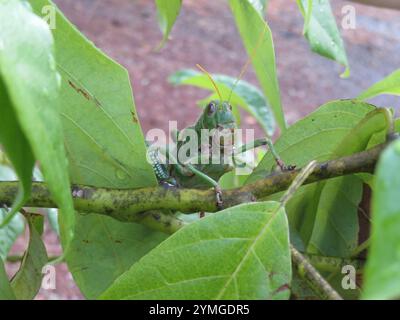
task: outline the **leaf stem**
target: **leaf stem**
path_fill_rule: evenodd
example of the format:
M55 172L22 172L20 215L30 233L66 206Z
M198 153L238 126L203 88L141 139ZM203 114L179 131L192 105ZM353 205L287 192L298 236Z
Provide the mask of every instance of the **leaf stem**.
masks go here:
M291 245L291 251L292 259L293 263L297 269L299 274L310 286L314 290L316 294L322 298L330 300L344 300L330 285L319 273L307 259L296 249Z

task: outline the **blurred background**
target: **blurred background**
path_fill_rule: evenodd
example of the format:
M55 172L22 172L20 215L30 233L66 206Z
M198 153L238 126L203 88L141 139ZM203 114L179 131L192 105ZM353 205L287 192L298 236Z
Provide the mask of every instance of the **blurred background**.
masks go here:
M195 102L207 96L206 91L190 87L173 87L167 81L168 76L181 68L195 68L196 63L203 65L209 72L225 74L236 77L247 59L245 52L226 1L196 0L183 0L183 7L171 34L171 40L158 52L154 51L163 37L158 27L154 0L55 0L67 17L99 48L128 69L132 83L136 106L144 132L152 128L168 129L168 120L177 120L180 128L193 124L200 113ZM271 27L275 43L278 73L284 109L288 122L292 123L311 112L320 105L330 100L355 97L371 85L400 67L400 11L374 8L339 0L331 1L340 28L342 16L342 6L350 4L356 8L356 30L340 29L345 43L351 69L351 78L340 79L343 68L334 62L312 53L302 35L303 19L294 1L280 0L270 0L267 19ZM57 290L41 290L38 299L77 299L82 298L64 264L57 267ZM384 96L371 100L375 105L395 107L398 113L400 108L399 98ZM49 254L60 254L57 237L48 229L45 239ZM259 136L263 133L252 116L244 116L242 127L255 129ZM258 87L257 79L250 67L244 78ZM13 248L13 254L21 254L26 246L23 238ZM18 263L8 264L10 274L18 269Z

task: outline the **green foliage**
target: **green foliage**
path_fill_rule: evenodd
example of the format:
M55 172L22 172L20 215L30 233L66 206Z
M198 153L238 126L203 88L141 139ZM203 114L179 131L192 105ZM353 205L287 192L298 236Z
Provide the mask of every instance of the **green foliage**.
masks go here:
M15 300L16 298L14 294L10 285L3 261L0 258L0 300Z
M47 184L56 202L63 212L61 225L63 242L66 250L73 235L74 215L67 171L67 163L65 155L61 124L59 117L57 100L60 79L56 69L56 64L53 53L53 39L47 24L32 13L28 5L24 2L13 0L8 0L0 2L1 37L0 41L3 48L0 58L0 65L3 84L7 89L9 99L12 103L12 108L15 113L15 117L8 113L11 120L16 117L21 128L16 133L23 131L36 158L40 163ZM32 165L32 160L28 157L24 171L28 177L23 177L31 179ZM13 155L10 160L14 161ZM29 152L29 148L25 152Z
M278 140L275 145L277 151L285 162L302 167L311 159L322 161L333 159L359 151L364 150L371 136L377 131L381 131L388 127L385 115L387 111L374 111L375 107L366 103L350 100L343 100L328 103L290 127ZM298 231L308 252L336 256L348 256L357 244L358 229L357 208L360 200L362 182L356 177L351 177L336 178L326 182L317 183L302 187L288 203L287 210L291 226ZM267 154L249 178L248 183L266 176L274 165L274 161L270 153ZM269 198L276 199L278 195ZM367 121L371 117L371 122Z
M30 230L29 245L25 253L19 270L11 281L11 286L17 299L26 300L34 299L41 286L42 280L42 268L46 265L48 260L45 246L42 241L41 236L43 225L43 217L39 216L29 216L28 218L29 232Z
M156 0L157 9L158 13L158 20L161 30L163 34L163 39L160 44L161 48L167 40L170 33L177 17L178 17L182 4L182 0Z
M360 203L362 194L362 182L357 176L346 176L319 183L318 190L320 197L315 217L315 222L312 234L309 243L308 252L330 256L349 257L358 244L358 204ZM375 133L388 131L390 124L386 117L386 109L381 109L372 111L365 116L356 127L347 134L335 149L333 153L333 158L340 158L366 149L371 138Z
M102 53L76 29L72 25L57 8L57 28L52 30L55 41L57 68L61 76L61 88L59 97L57 102L60 107L71 180L74 183L87 184L100 187L133 188L156 185L156 180L151 167L146 160L144 140L132 96L132 92L127 71ZM32 4L37 14L41 14L41 8L52 3L47 0L34 0Z
M247 0L239 1L233 0L229 0L229 4L244 45L253 64L254 69L265 97L269 103L274 114L278 126L283 130L286 128L286 124L283 112L278 79L276 70L275 55L271 30L260 13L255 7L253 1Z
M294 164L300 167L304 166L310 159L314 159L318 161L325 161L331 159L331 154L335 147L345 136L356 125L362 120L364 116L376 108L372 105L354 100L336 100L323 105L316 110L294 124L284 133L278 139L275 144L276 151L279 153L284 161L289 164ZM267 153L248 180L248 183L264 177L269 173L274 165L274 160L271 154Z
M181 218L188 224L170 237L135 223L123 223L108 217L88 212L74 213L69 182L111 189L125 189L157 186L157 180L146 158L146 147L137 112L127 71L100 51L71 24L50 0L0 0L0 143L5 155L0 152L0 181L19 179L20 185L10 212L0 207L0 250L0 299L33 299L41 287L42 269L49 261L42 239L43 217L20 210L29 199L32 180L44 180L58 209L44 210L54 230L61 236L64 252L63 257L82 293L89 299L279 299L316 297L300 272L292 273L290 244L300 251L324 257L352 258L359 241L358 206L362 198L363 184L367 181L373 188L372 243L364 276L364 298L392 299L400 297L399 226L400 142L393 142L383 154L377 168L376 177L365 174L342 176L301 187L285 206L278 202L281 192L265 198L265 202L245 203L202 218L196 212ZM219 74L213 75L223 99L230 99L236 119L240 121L240 107L256 119L268 138L275 133L275 120L282 134L274 145L284 163L303 167L312 160L327 161L366 150L384 142L393 125L392 112L357 100L339 100L328 103L287 129L283 113L271 31L264 18L268 0L228 0L234 20L259 82L261 90L245 81ZM328 0L298 0L297 4L304 17L304 33L313 51L346 66L344 77L349 75L349 66L344 46ZM220 186L229 189L262 179L276 171L276 160L268 151L250 176L238 176L231 172L221 177ZM9 250L26 226L23 217L18 211L24 212L29 228L29 244L18 271L10 282L4 266ZM160 47L164 45L180 12L182 0L156 0L158 19L163 36ZM218 97L206 75L185 68L168 78L174 85L190 85L213 91L202 103ZM368 99L381 94L399 95L400 73L396 71L360 95L359 99ZM325 268L315 263L324 278L346 298L359 297L359 288L349 293L340 287L343 276L338 268ZM41 18L45 5L56 10L56 28L51 30ZM400 119L395 119L395 130L400 133ZM34 167L36 160L41 169Z
M126 70L106 56L89 41L57 10L57 27L53 32L56 50L57 68L62 76L59 102L60 106L71 180L74 183L113 188L135 188L156 185L155 175L146 159L144 139L134 104L129 78ZM83 218L77 217L78 224L74 230L76 239L73 243L73 252L65 258L78 285L82 285L82 292L90 298L95 297L122 272L128 268L127 262L120 262L121 257L131 262L140 257L156 244L155 239L159 242L163 239L157 233L135 224L129 225L116 221L110 222L104 218L93 215L88 215ZM119 247L115 254L107 261L102 270L105 274L93 271L94 266L98 267L97 261L102 261L104 253L115 250L115 246ZM46 0L39 0L32 3L39 15L43 6L52 3ZM121 245L111 241L98 241L102 239L109 239L120 232L124 233L120 235ZM132 242L138 242L138 235L142 237L141 248L132 252ZM87 240L96 245L82 248L82 240ZM87 235L87 227L98 232ZM92 274L82 271L82 265L89 269ZM112 272L109 267L115 268L115 264L119 266ZM63 216L65 212L60 212L59 217Z
M24 222L21 216L18 214L13 216L13 217L4 227L0 229L0 260L6 260L7 255L12 246L16 240L23 232L25 228ZM4 209L0 209L0 223L3 223L7 215L7 211Z
M13 217L4 227L0 228L0 260L6 260L7 255L12 246L19 235L23 233L25 228L25 224L23 218L20 214L18 214L13 216ZM0 164L0 181L6 181L17 180L17 177L11 168L7 166ZM8 213L5 209L0 209L0 225L3 223Z
M69 269L81 291L87 299L92 299L96 298L112 284L116 278L126 271L137 261L150 250L157 245L167 237L164 233L151 232L145 227L140 225L128 223L122 223L111 218L94 214L78 215L77 220L76 236L71 245L71 249L67 259Z
M400 95L400 70L397 70L382 80L376 83L365 91L359 95L358 99L366 100L382 94L385 94Z
M399 200L400 178L400 140L392 143L382 155L376 170L375 184L376 186L372 201L372 241L365 273L363 298L368 299L395 299L400 297L400 235L399 231L400 225L400 204Z
M346 70L342 75L342 77L348 77L350 73L347 57L342 38L341 37L333 14L331 8L329 0L320 0L316 1L308 0L297 0L297 3L304 17L305 22L304 25L304 33L313 51L323 56L336 61L345 66Z
M278 202L266 202L240 205L207 217L182 229L169 238L143 258L117 280L105 293L101 298L108 299L287 299L289 295L288 288L291 277L291 263L287 222L284 210Z
M19 178L20 184L19 192L16 196L13 206L10 212L2 217L0 225L0 233L2 233L3 228L7 228L8 224L12 222L16 214L20 209L29 197L32 177L32 171L34 164L34 158L29 143L26 138L19 123L3 82L0 77L0 99L2 107L2 125L0 125L0 142L3 146L17 173ZM19 143L14 143L16 138ZM5 209L1 211L5 214Z
M262 93L255 87L249 83L243 80L239 81L231 95L232 89L237 79L225 75L215 74L211 74L222 96L222 99L227 100L230 98L230 102L241 107L255 118L268 136L272 136L275 130L275 122L269 106ZM212 84L206 75L191 69L185 69L177 72L169 77L169 82L175 85L190 85L214 91ZM218 96L213 95L212 98L218 98ZM206 101L212 100L209 97Z

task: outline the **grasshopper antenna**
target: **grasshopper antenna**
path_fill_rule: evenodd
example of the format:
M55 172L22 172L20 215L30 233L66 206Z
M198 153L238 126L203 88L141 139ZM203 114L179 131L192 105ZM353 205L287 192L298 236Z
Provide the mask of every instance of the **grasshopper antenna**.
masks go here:
M196 64L196 67L202 71L209 79L214 87L220 99L221 102L222 100L222 96L215 82L209 72L204 69L200 64Z
M267 29L267 25L266 22L264 28L257 41L256 45L253 49L249 57L246 62L242 68L240 73L232 87L229 95L228 102L229 103L230 101L234 90L237 85L247 70L249 65L254 57L258 49L262 42L262 41Z

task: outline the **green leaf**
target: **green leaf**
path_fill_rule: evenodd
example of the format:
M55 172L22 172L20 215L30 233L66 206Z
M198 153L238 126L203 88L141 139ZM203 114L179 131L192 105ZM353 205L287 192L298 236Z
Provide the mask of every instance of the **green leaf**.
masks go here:
M358 96L358 99L366 100L382 94L400 95L400 70L397 70L382 80L376 83Z
M53 30L57 54L57 67L62 77L62 83L60 101L65 138L65 142L70 162L70 174L72 182L92 185L100 187L133 188L155 185L156 180L151 167L146 161L144 140L135 107L128 75L126 70L106 56L76 30L57 8L57 28ZM49 1L42 0L31 3L39 14L44 5L54 5ZM77 231L82 230L77 226Z
M46 249L42 241L40 233L43 225L43 216L28 216L28 221L30 232L29 243L28 248L24 255L20 268L11 281L11 285L17 299L20 300L31 300L36 296L41 286L43 274L42 273L42 268L47 264L48 260Z
M17 238L23 233L25 228L25 224L23 218L20 214L16 214L3 228L0 228L0 260L5 260L7 256L9 251ZM0 164L0 181L8 181L17 180L17 177L14 172L10 167ZM0 226L4 222L7 212L5 209L0 209Z
M315 194L315 199L318 203L312 232L308 242L307 252L329 256L349 257L357 246L359 229L358 222L358 206L362 199L363 181L357 177L353 175L336 178L318 183L318 190ZM383 131L387 133L390 124L387 120L385 109L377 109L367 114L354 129L347 134L332 154L332 158L339 158L363 151L368 147L369 142L374 134Z
M363 298L368 299L398 299L400 295L400 235L399 231L400 225L400 204L399 200L400 180L400 141L396 140L383 153L378 163L376 171L375 184L376 188L372 198L372 240L365 272Z
M230 102L241 107L256 119L268 136L272 136L275 130L275 121L270 109L262 93L255 87L249 83L243 80L239 81L231 95L231 88L235 85L236 79L225 75L217 74L212 74L213 79L214 79L223 98L227 100L231 97ZM185 69L177 72L169 77L169 82L175 85L190 85L214 91L215 89L207 76L202 73L189 69Z
M25 226L23 219L20 214L16 214L18 215L14 215L10 222L7 225L0 229L0 259L5 261L9 251L18 237L24 232ZM2 223L7 215L7 211L4 209L0 209L0 223Z
M304 30L305 35L311 47L311 50L323 56L336 61L347 68L341 76L346 77L350 76L350 71L346 53L343 42L330 6L329 0L320 0L316 1L304 0L297 0L297 3L305 19Z
M275 148L285 163L296 165L300 167L304 166L312 159L319 161L325 161L331 159L333 151L348 133L371 111L377 109L373 105L355 100L336 100L320 106L318 109L294 124L284 133L279 138L275 144ZM269 174L271 170L275 165L275 161L270 152L268 152L249 178L247 183L253 182L264 177Z
M86 184L101 187L126 188L134 188L157 185L157 181L151 166L146 159L146 151L143 134L141 130L133 99L128 73L125 69L105 55L81 34L62 14L55 6L56 14L56 28L52 30L55 41L57 67L62 77L59 101L69 164L71 181L78 184ZM39 15L44 5L55 5L49 0L31 0L32 6Z
M240 205L206 217L181 229L144 257L122 276L102 295L103 299L264 299L287 299L289 295L288 287L291 279L291 262L287 221L284 209L278 202L266 202Z
M282 108L279 85L276 68L274 47L271 30L251 0L235 1L237 0L229 0L229 4L244 45L251 60L256 74L264 94L274 114L276 120L281 130L285 130L286 124Z
M15 300L16 298L12 290L4 265L3 261L0 258L0 300Z
M151 232L145 227L137 224L129 223L122 223L109 217L93 214L86 215L77 215L77 223L76 236L71 245L71 249L66 258L70 271L73 275L75 281L86 298L91 299L96 298L108 288L114 281L119 276L127 270L144 255L167 237L167 235L156 232Z
M55 233L59 236L60 236L60 233L58 221L58 210L54 208L52 208L46 210L47 216L50 226Z
M289 202L286 209L288 213L290 225L293 229L298 231L307 249L313 252L319 251L339 256L348 254L356 244L357 230L356 217L350 214L346 217L344 213L350 211L354 213L361 193L359 180L355 177L335 178L328 183L322 182L301 187ZM290 127L278 140L275 145L276 150L287 164L294 164L301 168L311 160L324 161L338 157L348 152L353 148L360 149L357 139L359 135L349 134L364 118L370 112L376 110L374 106L362 102L350 100L334 101L322 106L311 114ZM248 183L267 176L275 163L272 154L268 153L247 181ZM348 149L340 144L349 139ZM272 199L279 198L279 194L267 198ZM340 226L339 231L334 231L338 225ZM360 144L365 142L360 136ZM343 206L338 211L337 206ZM331 241L324 239L336 239ZM312 241L312 246L308 245Z
M395 122L395 131L400 133L400 118L398 119L396 119Z
M246 175L237 175L234 170L232 171L227 173L223 175L219 181L219 184L222 189L225 190L236 188L243 186L248 176Z
M57 67L62 77L60 101L66 148L70 166L70 176L73 183L113 188L134 188L154 186L158 184L151 166L146 159L146 149L132 94L132 91L127 71L100 51L75 28L54 5L50 0L31 0L36 12L40 13L44 5L52 5L56 10L56 27L53 31L57 55ZM157 233L136 224L126 224L116 221L107 221L107 227L103 226L105 219L91 214L83 219L78 216L75 235L78 240L73 242L71 252L66 258L72 273L84 293L90 297L98 295L121 271L122 267L129 268L127 261L133 261L133 256L137 259L146 252L145 248L151 248ZM91 260L90 269L93 275L74 267L80 264L88 266L87 256L76 251L80 239L87 239L87 230L97 230L100 235L90 234L98 243L90 254ZM108 239L108 233L113 235L123 231L124 243L117 254L113 254L115 243L109 243L100 239ZM137 235L141 235L143 249L137 249L135 253L125 242L138 243ZM98 265L97 260L103 261L105 251L110 257L109 266ZM113 264L118 266L114 274L109 273L108 267ZM126 255L127 256L123 263L118 262ZM59 218L64 214L60 211ZM107 274L101 277L103 271ZM133 245L134 249L139 245Z
M2 229L7 227L7 226L13 219L15 215L29 198L31 189L32 173L34 162L34 157L31 148L19 123L14 110L13 104L8 95L7 90L1 76L1 71L0 74L0 110L1 114L0 135L0 142L7 154L9 160L11 161L20 181L20 186L12 207L7 217L3 216L2 217L0 225L0 233L2 233ZM3 37L0 32L0 42Z
M67 147L72 166L71 175L73 182L106 187L133 188L155 185L156 180L150 165L146 162L144 141L134 105L127 71L104 55L71 26L58 10L57 15L57 28L54 32L58 54L57 58L63 79L62 95L65 99L62 103L64 126L66 130ZM135 224L126 224L94 215L88 215L83 218L79 217L75 232L77 240L73 242L71 254L66 257L70 269L82 291L88 297L98 296L117 276L131 265L133 257L139 258L156 238L156 233ZM119 235L122 239L118 251L112 255L108 253L114 252L116 244L108 241L111 235ZM86 251L82 249L82 240L87 239L91 244ZM138 236L141 236L142 249L131 245L138 242ZM108 265L99 265L97 261L103 261L106 255ZM87 230L96 230L96 233L87 234ZM76 265L86 265L82 270ZM91 273L84 271L87 267ZM86 259L89 255L91 260Z
M156 0L157 9L159 26L163 34L163 39L159 47L161 48L165 43L168 39L168 37L177 18L179 14L182 4L182 0Z
M24 1L8 0L0 3L1 45L2 49L0 56L0 68L4 84L7 88L9 97L12 102L17 119L31 147L36 158L40 163L46 182L54 200L62 211L61 226L65 250L73 236L72 230L74 225L74 214L67 169L67 163L64 148L64 142L58 106L59 79L53 54L53 39L48 25L41 19L31 12L29 4Z

